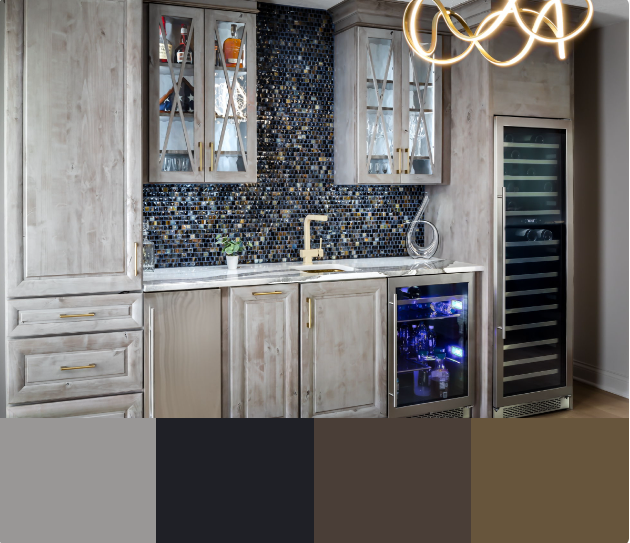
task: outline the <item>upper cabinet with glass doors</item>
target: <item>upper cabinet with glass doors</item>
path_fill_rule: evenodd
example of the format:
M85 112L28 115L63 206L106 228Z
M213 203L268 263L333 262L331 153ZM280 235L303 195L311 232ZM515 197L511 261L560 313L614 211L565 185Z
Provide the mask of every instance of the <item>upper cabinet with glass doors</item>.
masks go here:
M402 31L355 26L336 34L335 42L335 184L442 184L442 71L440 67L423 60L412 52L404 38ZM421 40L428 49L430 34L419 34ZM438 36L437 51L441 51L442 37Z
M150 52L149 71L149 182L178 183L243 183L256 182L256 74L255 15L251 13L211 10L152 4L150 10L149 48Z

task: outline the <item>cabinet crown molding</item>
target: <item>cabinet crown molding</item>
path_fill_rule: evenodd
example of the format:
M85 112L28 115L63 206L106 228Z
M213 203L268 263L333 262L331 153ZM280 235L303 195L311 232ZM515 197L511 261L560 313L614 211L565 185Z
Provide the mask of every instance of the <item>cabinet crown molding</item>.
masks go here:
M248 0L163 0L143 0L144 3L161 4L185 7L230 11L236 11L255 14L259 13L256 1Z

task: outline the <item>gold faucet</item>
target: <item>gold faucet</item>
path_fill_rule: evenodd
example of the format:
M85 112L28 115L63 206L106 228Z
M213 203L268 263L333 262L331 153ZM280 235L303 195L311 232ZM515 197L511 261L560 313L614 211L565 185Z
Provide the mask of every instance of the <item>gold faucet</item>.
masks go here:
M324 222L328 221L328 215L309 215L305 218L304 225L304 249L300 251L300 255L303 259L303 265L312 265L312 258L323 258L324 254L322 247L322 240L320 237L320 245L319 249L310 249L310 221L320 221Z

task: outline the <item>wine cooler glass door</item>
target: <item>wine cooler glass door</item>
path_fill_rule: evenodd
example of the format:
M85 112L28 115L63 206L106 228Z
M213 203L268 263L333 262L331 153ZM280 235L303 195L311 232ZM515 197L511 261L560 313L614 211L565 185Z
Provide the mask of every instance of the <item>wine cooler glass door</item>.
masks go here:
M470 398L470 366L472 346L469 339L471 312L472 283L467 281L455 282L457 278L449 277L437 282L442 278L432 279L433 284L424 284L420 281L410 284L404 281L389 292L394 299L391 311L395 311L393 345L390 355L394 362L390 377L390 392L395 395L394 410L402 412L399 416L410 416L423 413L444 411L452 408L472 405ZM456 401L457 405L447 405Z
M203 10L156 5L152 4L150 8L151 17L150 38L151 61L149 65L150 76L150 174L152 181L175 183L203 182L205 157L203 136L204 110L204 87L203 72L204 46L204 21Z
M565 388L569 385L567 371L567 257L569 244L567 182L567 128L525 126L504 126L502 132L496 132L503 165L499 174L503 223L500 247L499 291L503 299L496 309L502 313L503 329L499 331L497 345L497 379L495 383L501 399L512 398L519 395ZM495 399L495 406L502 404Z

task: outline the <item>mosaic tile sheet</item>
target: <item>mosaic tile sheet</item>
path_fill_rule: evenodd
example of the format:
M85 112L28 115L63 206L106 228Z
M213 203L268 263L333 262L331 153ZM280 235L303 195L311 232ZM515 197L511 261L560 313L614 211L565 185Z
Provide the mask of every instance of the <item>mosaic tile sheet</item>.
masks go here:
M169 267L225 264L214 238L219 233L237 236L253 244L242 260L248 263L298 261L303 242L303 218L308 214L328 214L328 223L311 223L312 246L318 245L321 237L326 259L399 256L406 256L405 238L408 225L418 208L424 192L423 186L335 186L333 178L333 25L326 11L260 3L257 19L258 181L257 185L144 185L144 217L150 224L149 239L156 244L157 267Z

